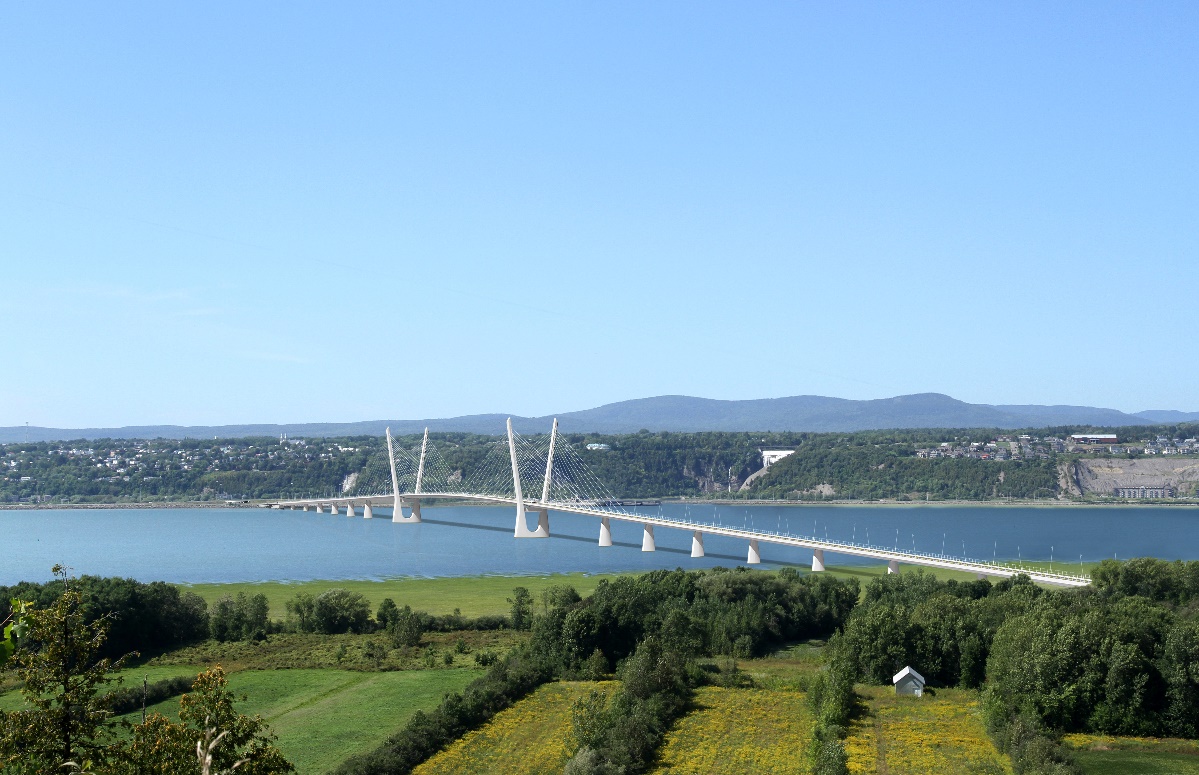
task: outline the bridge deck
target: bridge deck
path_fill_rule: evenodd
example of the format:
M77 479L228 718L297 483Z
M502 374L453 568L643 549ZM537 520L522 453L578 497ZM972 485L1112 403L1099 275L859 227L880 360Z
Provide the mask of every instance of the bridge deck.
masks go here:
M847 542L841 542L769 531L731 527L713 523L674 519L601 507L597 504L558 502L524 498L526 511L549 510L685 530L808 549L819 549L827 552L998 577L1012 577L1025 573L1035 582L1060 586L1082 587L1091 584L1087 577L975 560L917 553ZM366 504L390 506L396 501L393 495L376 496L323 498L275 501L269 504L275 507ZM511 505L516 506L516 499L512 497L474 493L403 493L401 500L449 499Z

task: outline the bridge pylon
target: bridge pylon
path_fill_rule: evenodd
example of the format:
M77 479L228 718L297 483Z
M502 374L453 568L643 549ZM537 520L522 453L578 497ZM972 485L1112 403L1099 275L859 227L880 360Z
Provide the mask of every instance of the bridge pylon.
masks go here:
M507 419L507 431L512 471L514 492L517 510L514 536L518 538L548 538L548 511L544 512L544 517L539 516L539 524L537 530L528 530L526 518L526 509L522 491L519 467L511 418ZM549 471L547 466L547 478L549 475Z
M407 517L403 516L403 509L405 502L400 493L393 446L393 442L389 426L386 430L386 436L394 498L392 519L392 523L417 523L421 522L419 504L413 511L411 516ZM422 463L424 456L424 445L422 445ZM425 441L427 444L427 428L425 434Z

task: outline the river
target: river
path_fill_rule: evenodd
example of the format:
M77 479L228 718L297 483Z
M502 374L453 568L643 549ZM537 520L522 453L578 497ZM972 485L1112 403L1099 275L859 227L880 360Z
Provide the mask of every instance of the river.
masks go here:
M374 579L403 576L536 575L564 572L597 573L744 564L747 548L744 541L706 535L706 558L691 559L689 531L656 529L657 552L642 553L640 525L612 520L614 547L597 548L598 522L595 518L551 512L551 539L513 539L514 509L476 506L426 506L422 525L392 524L387 517L370 520L310 512L261 509L85 509L0 511L0 584L47 580L51 566L61 562L75 573L191 583L329 579ZM1106 557L1154 556L1166 559L1199 559L1199 509L1186 507L850 506L724 506L671 504L662 505L662 515L875 545L982 559L1052 560L1064 572ZM762 543L762 568L810 564L811 551ZM878 564L874 561L830 554L825 557L829 565Z

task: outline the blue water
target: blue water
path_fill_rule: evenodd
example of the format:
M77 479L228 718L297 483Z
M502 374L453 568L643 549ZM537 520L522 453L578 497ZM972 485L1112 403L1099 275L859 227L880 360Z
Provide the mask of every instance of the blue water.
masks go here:
M513 508L465 506L426 507L422 525L392 524L388 518L365 519L309 512L260 509L181 509L0 511L0 584L48 579L50 566L61 562L76 573L195 583L273 580L368 579L402 576L533 575L563 572L589 573L744 564L748 548L744 541L706 535L706 558L691 559L689 531L656 528L657 552L642 553L640 525L613 520L611 524L615 547L597 548L598 520L554 511L551 515L551 539L513 539ZM1071 564L1111 557L1154 556L1167 559L1199 559L1199 509L1138 507L1064 508L980 507L722 506L669 504L662 507L662 515L768 530L980 559L1053 560L1068 571ZM762 543L763 567L810 564L811 551ZM875 564L879 561L826 554L826 562L839 565Z

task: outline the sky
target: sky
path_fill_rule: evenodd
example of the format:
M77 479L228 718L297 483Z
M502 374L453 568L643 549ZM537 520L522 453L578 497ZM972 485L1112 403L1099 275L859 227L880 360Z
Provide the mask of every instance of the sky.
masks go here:
M0 424L71 427L425 418L489 412L541 415L665 393L732 399L814 394L858 399L937 391L968 401L1199 410L1199 359L1194 358L1199 239L1199 3L1067 2L151 3L3 3L0 14Z

